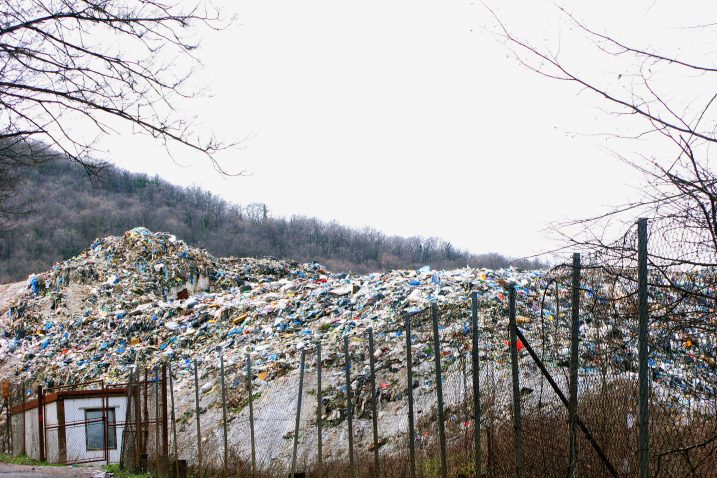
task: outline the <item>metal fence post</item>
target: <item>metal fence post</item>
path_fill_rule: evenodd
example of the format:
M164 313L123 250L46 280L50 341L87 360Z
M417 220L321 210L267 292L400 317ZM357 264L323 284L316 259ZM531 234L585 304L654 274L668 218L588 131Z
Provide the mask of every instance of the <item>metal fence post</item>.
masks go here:
M580 290L581 270L580 257L579 253L573 253L572 278L571 330L570 382L569 387L570 400L569 405L569 449L568 478L574 478L576 472L577 458L576 452L577 440L577 429L576 422L578 398L579 336Z
M228 454L227 420L226 405L225 375L224 372L224 362L223 355L220 355L220 374L221 384L222 406L223 428L223 461L222 474L223 478L227 478Z
M202 467L202 442L200 412L199 384L198 375L198 365L196 357L193 362L194 368L195 403L196 422L197 438L197 477L201 477Z
M441 473L443 478L447 478L447 458L444 413L444 409L442 387L442 376L440 356L441 353L440 340L438 329L438 307L436 303L432 303L432 319L434 346L434 353L437 399L440 448L441 468Z
M162 376L161 391L162 409L161 413L162 425L162 461L163 459L162 471L167 475L169 471L169 440L168 417L168 407L167 384L167 368L166 364L162 364L161 370Z
M495 444L494 440L495 436L494 432L495 428L495 410L496 396L495 392L496 388L495 377L495 365L491 360L488 365L488 372L490 404L489 412L487 418L487 429L486 433L487 453L487 458L486 467L488 471L493 470L495 462Z
M159 372L155 367L154 399L155 401L155 436L154 459L155 475L160 476L159 458L160 454L160 448L159 444L160 436L160 395L159 390L160 384L159 380L160 380Z
M296 416L294 432L291 471L291 478L295 478L298 441L298 437L300 425L300 419L302 399L303 389L303 385L305 362L305 349L301 350L299 381L299 387L297 401Z
M108 466L110 464L109 445L109 398L104 390L106 386L103 379L102 384L103 395L102 393L102 415L103 437L103 448L104 458ZM140 455L141 451L138 443L139 439L135 439L135 457L133 465L134 470L140 468ZM135 433L138 437L138 424L135 428ZM130 391L131 389L132 375L130 372ZM139 404L137 403L134 409L138 409ZM139 373L137 370L135 374Z
M522 432L521 415L520 392L518 360L517 345L516 321L515 286L511 284L509 287L509 312L510 348L512 375L513 395L514 431L514 439L516 474L517 478L524 478Z
M22 382L21 398L22 410L23 410L22 415L22 437L20 454L25 456L26 452L26 422L25 413L26 395L26 391L27 385L25 381Z
M380 476L380 472L378 434L378 419L377 414L376 391L375 363L374 352L374 341L372 328L368 328L369 350L370 379L371 387L372 422L374 456L374 473L377 478Z
M482 474L481 451L481 433L480 384L479 340L477 304L477 292L473 291L471 295L472 341L472 374L473 396L474 443L475 451L475 476L479 478Z
M44 414L44 393L42 385L37 386L38 404L38 435L39 453L40 461L45 461L45 438L44 431L45 433Z
M647 248L647 218L640 218L638 222L638 289L639 337L638 341L639 377L639 438L640 460L640 478L647 478L649 474L649 438L648 379L648 301L647 277L648 273L647 264L648 257Z
M316 415L317 427L317 477L322 478L322 375L321 352L321 343L318 341L316 350L317 356L317 406Z
M251 456L251 467L252 477L256 476L256 462L255 439L253 404L253 394L251 364L250 352L247 355L247 387L248 395L250 436Z
M149 446L148 442L149 438L149 428L150 424L149 415L148 389L149 379L149 373L145 364L144 369L144 378L142 390L143 394L143 449L142 449L144 460L143 472L148 472L148 452Z
M173 379L171 365L171 361L168 365L168 370L170 390L171 410L172 429L173 441L173 459L174 463L175 473L174 477L179 478L179 458L177 448L177 437L176 424L175 405L173 389Z
M345 372L347 400L347 407L346 411L347 415L349 450L349 457L350 477L354 478L355 474L354 461L353 436L353 414L352 395L350 373L351 363L349 351L349 339L347 334L344 338Z
M408 405L408 417L409 439L410 473L410 478L416 478L415 440L414 415L413 382L412 361L411 338L410 315L405 315L404 319L405 325L407 363L407 383Z
M135 427L134 425L135 437L135 463L136 469L141 469L140 462L140 458L142 451L142 433L140 392L139 383L141 379L139 369L135 369L133 384L131 387L131 392L135 405L132 410L134 417ZM108 419L108 413L103 413L103 420ZM105 424L106 429L107 424Z
M3 380L2 385L3 403L6 413L6 433L5 446L3 451L9 454L9 455L13 455L13 446L11 446L12 441L11 418L11 414L10 410L11 404L11 395L14 387L10 386L9 382Z

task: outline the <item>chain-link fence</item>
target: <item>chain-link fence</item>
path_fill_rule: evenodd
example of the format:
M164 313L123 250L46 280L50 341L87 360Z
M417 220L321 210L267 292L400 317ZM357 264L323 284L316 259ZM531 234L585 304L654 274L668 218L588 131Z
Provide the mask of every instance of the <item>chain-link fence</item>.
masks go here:
M152 472L156 477L174 473L178 467L186 468L186 463L179 460L179 452L176 447L176 426L169 425L178 421L172 415L174 406L171 385L167 366L151 370L137 369L130 377L124 398L126 407L121 417L122 425L121 453L119 459L112 462L119 462L124 468L134 472Z
M284 351L284 363L303 364L303 372L285 370L269 381L266 372L248 373L253 350L217 354L219 368L212 357L179 366L176 372L191 379L178 382L186 403L177 405L176 434L169 428L169 456L175 446L196 476L284 476L292 471L333 476L476 476L477 466L485 476L564 476L567 472L587 476L633 476L639 474L638 300L636 266L623 264L618 275L593 255L582 263L559 266L539 278L540 288L512 283L505 294L490 298L491 308L476 297L476 350L472 346L474 338L471 296L451 308L434 306L408 316L396 316L390 329L369 339L368 334L349 334L334 347L323 347L318 361L318 343L305 342L304 348ZM688 409L674 409L669 423L658 409L674 399L679 383L653 372L661 364L653 358L665 353L653 339L661 333L654 318L651 327L650 463L655 475L680 473L686 469L677 464L710 438L706 429L698 429L689 436L680 428L691 420L715 416L707 401L684 395ZM692 465L695 476L710 476L699 471L710 462L703 458ZM516 309L510 314L510 289L514 291ZM571 390L573 366L577 377L576 390ZM574 427L569 411L575 396ZM660 386L670 401L654 393ZM474 390L479 390L479 408L474 401ZM511 318L518 336L511 338ZM218 368L220 373L215 382L210 373ZM517 383L510 368L516 363ZM579 270L578 289L572 283ZM473 350L479 368L475 375ZM407 351L410 342L410 378ZM476 415L481 428L476 436Z
M16 453L35 448L40 426L46 459L64 447L66 463L90 459L88 443L102 443L105 461L120 461L125 469L149 471L153 476L282 476L293 475L370 477L525 476L713 476L717 465L717 403L715 352L717 272L694 251L686 253L669 249L661 233L649 232L644 221L615 242L576 255L547 272L514 274L509 271L471 271L461 290L445 290L436 278L436 291L428 303L397 307L389 316L363 309L361 322L375 327L355 327L355 322L325 327L317 335L297 329L286 350L269 350L263 343L244 339L239 346L217 347L205 356L179 358L167 353L164 366L147 370L137 364L127 386L83 391L88 401L83 415L69 419L65 400L64 424L47 422L49 402L29 404L38 395L24 386L10 385L7 411L12 413L4 444ZM83 431L85 449L81 458L69 454L74 431ZM441 293L464 297L447 305L440 298ZM685 248L698 240L684 237ZM32 410L43 410L44 421Z

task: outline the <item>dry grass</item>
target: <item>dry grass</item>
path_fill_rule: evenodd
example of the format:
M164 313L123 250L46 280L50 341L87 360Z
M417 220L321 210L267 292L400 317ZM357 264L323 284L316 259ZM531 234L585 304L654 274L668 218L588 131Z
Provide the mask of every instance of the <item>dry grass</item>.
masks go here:
M652 396L650 412L650 475L657 477L687 476L696 477L714 477L717 467L717 402L703 404L701 409L687 416L669 400ZM579 415L621 477L637 476L639 462L636 385L629 381L597 381L580 399ZM522 413L523 460L526 477L565 477L568 465L568 415L564 407L552 399L547 401L524 401ZM482 448L482 469L484 476L501 477L515 477L515 455L513 422L509 410L501 410L484 398L481 405L483 412L481 444ZM446 435L448 439L448 472L451 477L474 476L474 446L470 411L467 407L447 408ZM436 416L435 412L422 415L416 423L418 439L416 443L417 476L428 478L439 477L441 469ZM380 453L381 476L388 478L410 477L407 438L397 438L392 447L384 446ZM583 434L578 429L577 470L579 477L610 477L606 467ZM224 477L222 445L215 436L211 442L204 445L204 464L200 475L207 478ZM355 458L355 478L376 477L372 452L357 446ZM230 450L225 477L252 476L250 466L245 456ZM290 457L269 464L257 472L256 478L278 478L287 476ZM348 477L350 472L347 459L328 459L323 465L323 477ZM318 476L315 464L306 465L300 458L298 470L309 476ZM179 456L192 457L193 443L180 444ZM197 476L197 470L190 465L190 476Z

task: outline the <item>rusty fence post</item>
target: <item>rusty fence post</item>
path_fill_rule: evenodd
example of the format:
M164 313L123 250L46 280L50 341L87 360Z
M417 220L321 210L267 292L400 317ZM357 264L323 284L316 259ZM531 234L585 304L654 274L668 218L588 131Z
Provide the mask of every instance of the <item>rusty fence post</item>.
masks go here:
M138 368L134 373L134 379L131 388L131 394L134 404L132 412L133 412L135 425L134 429L135 433L135 462L134 462L136 469L141 470L142 438L143 428L142 430L141 413L141 398L139 385L141 378L141 376Z
M10 410L11 402L10 398L11 396L11 387L8 381L2 381L2 393L3 403L6 413L6 433L5 446L3 451L11 455L13 454L13 446L11 446L12 439L11 422L11 414Z
M105 461L108 466L110 462L109 441L109 407L108 398L105 389L105 384L103 379L101 386L102 394L101 393L102 409L103 444L103 452ZM136 468L138 464L138 459L133 463ZM135 457L138 458L137 452L135 452Z
M38 406L38 435L39 457L40 461L45 461L45 445L44 406L44 393L42 385L37 386Z
M26 447L26 416L25 412L26 400L26 394L27 384L24 380L22 383L21 397L22 411L23 409L22 416L22 437L20 454L23 455L27 454Z

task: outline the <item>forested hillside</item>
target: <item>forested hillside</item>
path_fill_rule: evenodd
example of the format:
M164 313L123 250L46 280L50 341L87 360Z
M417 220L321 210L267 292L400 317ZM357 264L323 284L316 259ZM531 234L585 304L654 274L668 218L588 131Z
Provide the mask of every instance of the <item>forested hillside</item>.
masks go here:
M387 236L371 228L356 229L304 216L273 217L263 204L233 205L206 190L175 186L157 177L152 178L115 168L107 168L101 182L90 182L83 169L74 163L58 159L20 171L15 204L21 205L22 213L14 216L0 229L0 283L24 279L29 273L49 269L54 262L76 255L88 246L95 238L118 234L137 226L145 226L151 230L171 232L192 245L203 247L217 256L272 256L300 261L317 261L334 271L366 272L418 267L428 264L435 268L452 268L470 265L496 268L509 263L508 259L496 253L474 255L454 247L448 242L435 238ZM539 265L524 262L517 265L528 267Z

